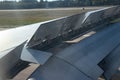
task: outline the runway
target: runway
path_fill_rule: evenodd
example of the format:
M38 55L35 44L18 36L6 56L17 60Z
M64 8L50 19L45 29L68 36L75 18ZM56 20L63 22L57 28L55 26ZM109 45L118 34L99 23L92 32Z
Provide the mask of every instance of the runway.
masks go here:
M82 10L84 8L84 9L102 9L103 8L109 7L109 6L105 6L105 7L101 6L101 7L70 7L70 8L47 8L45 9L45 8L41 8L41 9L14 9L14 10L11 9L11 10L0 10L0 13L1 11L49 11L50 10L51 11L51 10ZM110 6L111 7L111 6Z

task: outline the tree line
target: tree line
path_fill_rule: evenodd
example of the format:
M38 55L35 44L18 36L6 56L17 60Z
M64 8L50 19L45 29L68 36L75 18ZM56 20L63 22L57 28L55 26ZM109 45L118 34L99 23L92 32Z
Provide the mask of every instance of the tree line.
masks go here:
M33 0L20 0L18 3L16 0L12 1L3 0L5 1L0 2L0 9L24 9L39 8L49 8L64 7L74 7L89 6L98 6L113 5L119 5L120 4L120 0L58 0L50 2L47 0L39 0L41 1Z

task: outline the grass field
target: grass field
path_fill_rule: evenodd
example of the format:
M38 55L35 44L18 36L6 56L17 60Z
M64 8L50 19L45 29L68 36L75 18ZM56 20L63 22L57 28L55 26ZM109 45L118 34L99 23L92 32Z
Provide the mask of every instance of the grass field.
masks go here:
M62 9L64 10L60 9L47 9L43 10L45 9L30 10L0 10L0 28L7 28L16 27L29 24L35 23L48 20L57 18L71 15L76 14L77 14L91 10L94 10L92 9L87 9L83 10L80 8L74 8L76 9L70 8L72 9Z
M120 18L118 18L112 21L111 22L111 23L115 23L120 22Z

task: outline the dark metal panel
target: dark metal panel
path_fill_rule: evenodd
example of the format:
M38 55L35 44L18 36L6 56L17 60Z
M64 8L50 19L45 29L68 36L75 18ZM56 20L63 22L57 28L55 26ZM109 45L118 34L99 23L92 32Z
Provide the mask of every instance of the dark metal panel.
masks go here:
M77 54L75 55L75 54L73 54L75 51L78 52L78 51L80 52L82 50L82 51L85 51L86 49L89 49L92 46L94 47L93 45L91 45L92 43L97 44L93 42L95 42L101 40L103 36L104 37L104 36L108 36L109 35L109 33L112 33L112 31L115 31L117 29L117 27L109 27L104 29L105 29L99 32L97 32L97 34L95 34L92 36L91 37L87 38L79 42L79 44L75 44L75 45L73 45L65 49L65 50L63 50L60 54L58 54L58 56L62 55L62 57L64 57L67 58L68 57L68 59L70 59L69 56L74 56L77 57L78 56L79 58L77 58L78 60L80 57L81 56L84 57L85 54L82 53L77 55ZM76 58L72 58L73 61L75 59L76 60ZM68 53L69 50L69 53ZM93 49L94 50L94 49ZM89 51L88 51L89 52ZM79 55L79 56L78 55Z
M104 71L104 75L106 79L106 80L110 80L110 79L117 71L120 66L120 44L116 49L111 52L104 60L104 64L102 66Z
M84 27L86 25L88 25L99 22L99 21L103 20L102 16L104 12L104 9L100 9L102 10L91 11L86 13L86 16L89 16L85 18L83 22ZM105 10L107 10L106 8Z
M104 16L103 14L104 18L110 17L114 15L120 14L119 10L120 12L120 6L115 6L109 9L104 11Z
M65 60L66 61L70 63L78 68L87 75L94 79L95 80L101 75L103 71L98 67L98 63L108 55L120 42L120 37L119 39L120 35L120 22L119 24L115 24L108 27L108 30L107 28L103 31L101 31L105 33L103 34L101 34L101 32L96 33L96 34L89 38L85 40L84 40L81 42L69 47L66 49L57 54L57 58L58 57ZM107 32L104 32L105 31ZM101 35L103 36L100 36Z
M70 32L70 31L74 30L75 26L76 28L79 27L80 28L81 23L84 17L84 13L80 14L79 14L71 16L58 19L52 21L48 21L48 22L42 24L42 26L41 24L39 28L31 39L29 43L28 44L29 47L40 44L48 40L49 41L58 37L65 34Z
M72 58L72 62L73 61L79 60L78 59L83 57L89 54L89 52L94 51L95 51L95 48L98 48L96 46L100 47L98 46L101 45L102 47L103 43L102 42L109 40L109 38L115 37L110 35L116 35L116 33L119 33L119 27L118 26L120 26L120 24L116 24L118 25L116 26L114 25L113 27L109 27L99 32L96 32L98 33L84 40L77 44L71 46L67 48L58 54L57 56L62 57L66 59L70 59L71 60L70 56L74 57L76 58ZM78 54L76 54L78 53L74 54L73 53L76 52L82 52ZM88 51L89 50L91 51Z
M48 43L53 39L55 39L61 36L64 37L64 35L66 35L70 36L70 34L68 33L73 32L78 32L75 30L80 30L78 31L82 30L83 32L83 29L90 29L93 27L87 25L91 25L95 24L94 25L103 20L107 18L109 18L109 14L110 14L110 18L111 17L115 16L111 14L113 14L113 12L110 12L108 15L109 10L110 11L112 11L117 8L118 10L119 8L119 6L114 6L116 7L111 7L98 10L92 11L85 13L75 15L71 16L58 19L46 22L47 23L42 23L39 28L29 42L27 46L30 47L34 47L41 44L41 47L42 46L46 46L41 43L43 43L47 42ZM117 15L119 14L118 12ZM104 16L105 13L105 18ZM71 35L73 35L72 33Z
M54 57L52 57L45 65L41 66L37 69L36 70L29 78L29 79L32 78L34 80L93 80L89 78L78 70L78 69L71 65L58 58Z

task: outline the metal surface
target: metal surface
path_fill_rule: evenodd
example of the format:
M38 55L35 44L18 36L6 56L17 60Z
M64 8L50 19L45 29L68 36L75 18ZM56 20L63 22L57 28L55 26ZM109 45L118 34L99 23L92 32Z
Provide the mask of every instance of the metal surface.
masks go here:
M45 52L37 50L31 49L26 49L24 48L22 52L21 58L22 60L30 62L39 64L43 65L52 55L52 53ZM24 56L23 57L23 55L24 55Z
M40 25L40 23L36 23L38 24L34 24L21 27L17 28L10 29L8 30L0 31L0 52L8 49L19 45L28 40L32 37L34 33Z
M116 48L120 43L120 23L118 23L108 26L108 25L110 21L115 19L120 16L120 6L116 6L107 8L109 7L103 9L92 11L85 13L75 15L52 20L21 27L3 31L0 32L0 80L5 80L10 78L6 76L8 75L12 75L14 74L10 74L10 71L16 72L21 65L22 60L27 62L23 62L24 63L28 62L31 63L36 63L42 65L28 78L38 80L91 80L97 80L99 76L101 76L104 72L104 76L108 79L111 77L115 70L119 65L119 46L117 50ZM92 30L96 30L96 33L93 35L75 44L71 44L65 43L66 40L70 40L86 33ZM68 44L68 46L66 46L57 51L57 52L53 51L54 53L51 52L50 49L54 50L56 46L62 45L63 44ZM102 64L103 60L107 62L107 64ZM113 66L109 67L109 65L111 65L114 64ZM101 29L98 32L97 29ZM13 75L17 75L17 72L16 74ZM113 61L110 60L112 59ZM117 60L118 62L115 61Z
M70 17L66 17L52 21L42 24L35 33L33 37L31 39L27 45L29 47L34 47L38 45L39 47L39 49L43 47L48 45L50 42L51 44L53 39L55 40L56 38L63 37L62 39L64 39L68 37L69 36L73 36L71 35L77 34L77 31L80 35L80 31L82 33L94 27L89 25L94 25L101 22L101 20L103 25L104 22L108 22L107 21L106 19L111 20L111 18L115 18L114 17L119 15L120 10L119 6L114 6L116 7L111 7L98 10L92 11L85 13L80 14L71 16ZM113 14L113 11L115 11L117 12ZM43 43L47 43L47 44L43 44ZM56 42L58 41L57 39ZM105 19L106 21L104 21ZM112 12L109 12L110 11Z
M93 80L97 80L99 76L100 77L103 74L106 69L105 70L101 68L98 64L102 62L101 61L109 55L110 55L111 51L113 51L120 43L120 38L119 40L120 34L120 23L116 23L118 24L114 24L108 27L108 26L102 30L99 31L94 35L76 44L71 45L71 46L66 48L60 52L55 55L57 57L51 57L45 65L39 67L29 78L34 78L36 80L40 80L38 79L45 80L52 80L57 78L57 80L61 79L64 80L64 77L65 77L65 80L67 80L67 74L69 73L63 72L63 73L60 71L68 71L68 72L72 69L69 69L70 65L77 69L77 70L81 72L88 77ZM60 64L56 59L56 58L60 60L66 64L69 64L69 67L61 66L64 63ZM80 80L85 80L81 78L84 76L82 76L77 79ZM72 80L76 79L77 80L76 78L69 76ZM61 68L60 70L58 67L58 65ZM62 77L61 76L61 75L65 75ZM74 73L70 74L73 75ZM117 64L119 64L118 61ZM51 67L52 65L52 69ZM112 70L114 70L113 68ZM77 75L76 73L75 75Z
M110 28L112 31L109 32L109 29L103 29L106 31L103 31L103 32L107 31L105 32L107 33L99 37L98 36L102 34L98 33L97 34L92 36L92 40L90 37L90 39L88 38L87 40L83 40L83 41L72 46L71 46L59 53L58 53L57 57L58 57L66 61L80 69L81 71L85 73L89 76L95 80L103 73L102 69L99 68L97 64L109 54L120 42L120 39L118 39L120 36L120 24L114 24L116 25L112 25Z
M120 45L116 47L103 61L105 62L102 64L103 69L105 72L104 71L104 75L106 79L106 80L110 80L113 75L119 70L120 64Z
M25 43L24 43L20 45L18 45L15 47L4 51L0 53L0 80L5 80L8 75L9 75L9 71L14 67L14 64L15 66L20 59L22 49ZM12 75L11 73L10 75Z
M42 66L37 69L36 70L28 79L29 80L29 78L32 78L36 80L93 80L91 79L81 72L76 68L70 64L65 62L65 61L62 60L58 58L54 57L51 57L53 58L49 60L46 64Z

